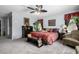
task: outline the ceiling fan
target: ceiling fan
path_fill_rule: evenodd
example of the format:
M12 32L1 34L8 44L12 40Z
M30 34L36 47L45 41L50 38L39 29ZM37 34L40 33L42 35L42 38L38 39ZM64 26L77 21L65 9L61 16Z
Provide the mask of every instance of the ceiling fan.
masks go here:
M35 12L39 13L43 13L48 11L44 9L43 10L43 5L36 5L35 8L31 7L27 7L27 8L33 10L29 13L35 13Z

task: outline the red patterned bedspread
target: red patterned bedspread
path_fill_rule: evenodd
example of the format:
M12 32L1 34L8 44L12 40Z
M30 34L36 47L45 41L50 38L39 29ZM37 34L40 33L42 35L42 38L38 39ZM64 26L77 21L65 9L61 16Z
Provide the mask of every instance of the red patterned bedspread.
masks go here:
M43 40L44 41L48 43L48 44L52 44L55 40L56 42L56 40L58 37L58 33L54 32L31 32L31 35L34 37L38 38L42 38Z

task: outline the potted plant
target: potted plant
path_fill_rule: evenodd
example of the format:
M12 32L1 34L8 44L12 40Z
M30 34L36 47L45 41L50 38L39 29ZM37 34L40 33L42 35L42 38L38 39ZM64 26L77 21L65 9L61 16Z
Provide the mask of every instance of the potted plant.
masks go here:
M79 31L79 17L78 16L74 16L73 18L78 28Z

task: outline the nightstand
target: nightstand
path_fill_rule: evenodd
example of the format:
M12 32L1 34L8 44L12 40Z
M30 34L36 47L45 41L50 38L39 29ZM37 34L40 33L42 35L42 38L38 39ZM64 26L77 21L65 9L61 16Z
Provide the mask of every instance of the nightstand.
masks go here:
M61 39L63 38L65 33L59 33L59 39L63 40Z

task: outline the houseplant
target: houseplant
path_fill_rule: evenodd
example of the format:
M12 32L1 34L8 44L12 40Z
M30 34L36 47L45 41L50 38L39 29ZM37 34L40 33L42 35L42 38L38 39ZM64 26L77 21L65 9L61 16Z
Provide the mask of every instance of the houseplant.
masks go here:
M74 16L73 18L78 28L79 31L79 17L78 16Z

